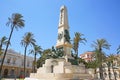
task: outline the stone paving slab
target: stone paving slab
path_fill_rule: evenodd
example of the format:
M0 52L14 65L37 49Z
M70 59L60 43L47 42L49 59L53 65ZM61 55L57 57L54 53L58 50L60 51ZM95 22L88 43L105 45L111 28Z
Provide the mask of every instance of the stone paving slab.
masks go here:
M23 79L1 79L4 80L25 80Z

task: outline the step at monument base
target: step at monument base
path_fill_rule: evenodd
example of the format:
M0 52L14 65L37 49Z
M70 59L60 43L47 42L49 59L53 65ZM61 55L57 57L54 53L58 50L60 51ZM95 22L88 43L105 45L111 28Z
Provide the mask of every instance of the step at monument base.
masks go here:
M40 80L83 80L81 79L86 80L92 80L92 76L88 74L79 74L75 73L77 74L67 73L48 73L42 74L38 73L40 74L32 73L31 74L30 78L34 78Z

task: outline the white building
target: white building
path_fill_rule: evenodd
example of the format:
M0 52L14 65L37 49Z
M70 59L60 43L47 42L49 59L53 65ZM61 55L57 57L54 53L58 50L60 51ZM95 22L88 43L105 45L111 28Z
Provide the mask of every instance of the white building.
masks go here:
M80 54L80 58L84 59L86 62L89 62L93 60L92 57L92 56L94 52L90 51L88 51L82 54Z
M9 50L8 51L5 58L3 65L2 72L2 77L16 77L14 76L19 77L23 77L24 62L24 55L21 54L11 49ZM26 76L30 76L29 75L32 71L32 66L33 68L32 62L33 64L33 58L32 57L28 57L27 55L26 60ZM3 55L0 55L0 65L2 60Z

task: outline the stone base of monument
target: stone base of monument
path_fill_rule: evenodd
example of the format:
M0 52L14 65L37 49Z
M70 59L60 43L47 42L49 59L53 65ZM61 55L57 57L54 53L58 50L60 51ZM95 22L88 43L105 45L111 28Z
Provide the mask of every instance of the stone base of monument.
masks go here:
M23 80L37 80L39 79L33 78L26 78Z
M77 65L71 65L71 64L70 62L66 62L66 60L64 59L47 59L43 65L42 67L38 68L37 73L32 73L30 74L30 78L25 78L25 80L92 80L92 76L86 72L85 66L83 64Z

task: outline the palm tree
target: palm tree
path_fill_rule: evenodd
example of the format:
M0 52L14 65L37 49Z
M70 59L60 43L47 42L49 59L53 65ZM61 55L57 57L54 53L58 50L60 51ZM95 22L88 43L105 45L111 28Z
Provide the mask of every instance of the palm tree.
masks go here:
M105 39L96 39L98 40L91 45L94 47L95 47L95 54L97 54L96 58L98 61L100 65L99 64L99 68L100 78L103 80L103 73L102 64L104 56L102 48L103 50L103 48L106 49L110 49L110 45L108 43Z
M22 40L21 41L21 45L24 46L25 50L24 48L24 78L26 73L25 71L27 70L25 70L26 68L26 54L27 48L30 44L31 46L36 44L34 43L36 42L34 38L34 35L30 32L26 32L28 33L24 33L26 34L24 35Z
M120 44L119 47L117 49L117 54L119 54L120 52Z
M112 66L112 70L114 75L115 80L117 80L116 77L115 70L114 69L114 65L113 65L115 60L117 60L117 58L114 54L110 54L108 57L108 62L110 62Z
M76 32L75 35L73 42L73 49L75 52L76 53L76 57L75 58L79 57L78 56L78 53L79 43L84 43L84 40L86 43L86 39L81 37L84 36L84 35L78 32Z
M34 49L30 50L30 53L34 54L34 64L33 62L34 66L33 70L34 74L36 72L35 68L36 64L36 55L39 54L41 55L42 51L42 48L40 46L36 45L34 45Z
M18 13L14 13L13 15L12 13L12 17L7 19L9 20L6 25L11 27L11 31L9 37L8 36L8 40L4 54L3 59L1 63L0 70L0 75L1 77L2 68L5 57L9 46L12 34L14 30L14 27L16 29L25 27L24 26L24 20L22 18L24 17L22 15Z
M0 39L0 55L4 52L2 51L3 49L2 50L3 45L6 45L7 43L7 38L8 37L4 36Z

